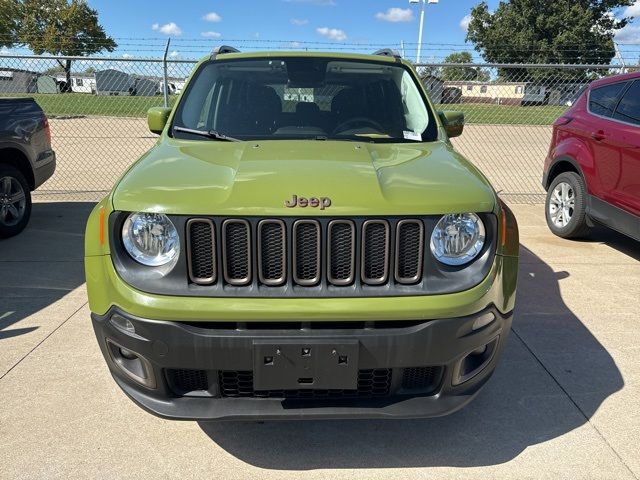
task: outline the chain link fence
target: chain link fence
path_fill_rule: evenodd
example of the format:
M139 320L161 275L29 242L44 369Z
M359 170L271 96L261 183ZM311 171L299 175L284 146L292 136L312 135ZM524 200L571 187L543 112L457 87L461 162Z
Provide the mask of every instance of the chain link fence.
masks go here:
M170 106L174 103L195 63L190 60L171 60L166 63L167 78L165 83L163 59L129 59L40 57L20 55L2 55L0 59L0 96L32 96L49 116L54 148L59 156L56 174L35 193L35 200L98 200L108 191L123 172L155 143L157 137L149 132L146 125L146 113L149 108L163 105L165 85ZM483 171L503 197L511 202L541 202L544 193L540 184L543 164L551 139L551 126L586 84L595 79L621 72L620 67L588 65L507 65L434 63L418 65L418 70L438 109L464 111L466 119L465 133L453 140L456 148ZM70 73L63 70L67 60L72 60Z

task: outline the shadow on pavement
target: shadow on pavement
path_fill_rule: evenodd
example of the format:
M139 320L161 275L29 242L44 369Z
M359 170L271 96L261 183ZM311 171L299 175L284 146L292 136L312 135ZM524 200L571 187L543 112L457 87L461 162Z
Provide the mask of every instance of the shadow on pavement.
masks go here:
M515 458L528 447L559 437L585 424L605 399L623 387L623 379L611 356L563 301L558 282L568 276L568 272L556 272L523 246L521 253L523 265L520 271L518 301L513 333L497 371L484 390L468 407L448 417L418 420L304 421L199 423L202 430L219 446L242 461L261 468L288 470L446 466L465 467L500 464ZM574 400L575 396L588 399L579 403Z
M23 319L45 308L63 297L84 283L83 257L84 247L83 243L86 220L95 203L85 202L53 202L49 203L34 203L31 220L26 229L18 236L0 241L0 340L30 333L39 327L35 326L24 328L9 328Z
M591 231L588 238L580 241L589 242L598 242L605 243L609 246L630 257L640 262L640 242L611 229L601 226L596 226Z

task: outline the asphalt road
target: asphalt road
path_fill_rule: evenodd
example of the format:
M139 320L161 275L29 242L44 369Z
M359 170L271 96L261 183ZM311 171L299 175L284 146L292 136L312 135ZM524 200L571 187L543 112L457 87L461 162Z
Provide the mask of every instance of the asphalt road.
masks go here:
M613 233L599 230L591 241L571 242L553 237L545 227L540 206L514 205L521 229L522 257L514 330L498 370L477 400L452 416L429 420L379 421L228 423L171 422L155 418L135 406L113 383L94 338L87 307L82 265L84 224L91 203L36 203L31 224L20 237L0 242L0 479L83 478L208 478L315 479L353 478L374 479L452 478L513 479L634 479L640 474L640 244Z

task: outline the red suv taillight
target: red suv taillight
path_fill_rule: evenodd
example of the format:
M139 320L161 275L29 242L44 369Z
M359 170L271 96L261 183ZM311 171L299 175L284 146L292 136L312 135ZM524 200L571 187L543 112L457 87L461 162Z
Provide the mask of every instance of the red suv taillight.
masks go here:
M45 115L44 118L44 130L47 140L48 144L51 145L51 131L49 122L47 117Z

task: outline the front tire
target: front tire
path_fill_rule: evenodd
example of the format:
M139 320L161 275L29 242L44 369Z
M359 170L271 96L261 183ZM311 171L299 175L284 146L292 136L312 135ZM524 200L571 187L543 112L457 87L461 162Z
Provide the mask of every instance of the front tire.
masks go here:
M564 172L556 177L552 182L547 192L545 207L545 216L549 229L556 235L563 238L575 238L584 237L590 229L587 223L586 212L587 191L582 177L574 172Z
M0 238L7 238L19 234L26 226L30 218L32 205L30 190L27 182L21 172L12 166L6 165L0 165Z

